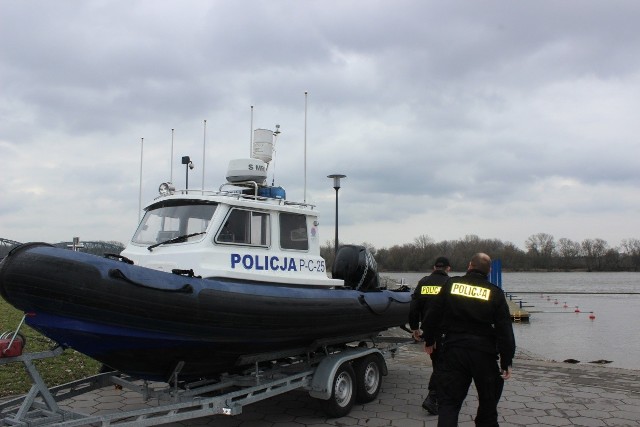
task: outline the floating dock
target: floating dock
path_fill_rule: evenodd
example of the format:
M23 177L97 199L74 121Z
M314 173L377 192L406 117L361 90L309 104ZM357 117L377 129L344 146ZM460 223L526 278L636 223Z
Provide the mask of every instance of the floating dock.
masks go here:
M529 312L523 309L522 301L513 302L513 295L511 295L506 291L505 294L509 308L510 315L513 322L529 322ZM502 263L500 259L494 259L491 264L491 268L489 277L490 281L501 289L503 289L502 282Z
M523 309L521 302L516 302L509 298L507 293L507 301L509 308L510 315L513 322L529 322L529 312Z

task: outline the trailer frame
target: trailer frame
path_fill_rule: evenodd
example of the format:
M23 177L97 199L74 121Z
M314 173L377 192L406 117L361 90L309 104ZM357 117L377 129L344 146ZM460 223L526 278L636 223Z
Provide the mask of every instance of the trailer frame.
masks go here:
M47 351L0 359L0 365L11 363L23 363L33 383L28 394L0 402L0 426L59 426L70 427L91 425L112 426L149 426L220 414L231 416L241 414L244 406L299 389L307 390L311 397L322 400L329 416L343 416L349 412L355 400L356 391L361 392L363 378L349 377L355 371L352 367L363 361L373 361L377 366L370 375L380 375L375 384L375 396L381 386L382 376L388 373L385 359L395 357L401 346L411 343L409 339L369 335L336 338L317 342L310 347L263 354L246 355L237 362L243 365L250 364L254 366L239 374L223 374L219 379L185 383L179 381L181 365L177 366L167 383L151 382L130 377L118 372L106 372L54 387L48 388L32 361L61 355L63 347ZM61 408L60 402L109 386L138 392L146 402L155 400L158 404L147 408L92 415Z

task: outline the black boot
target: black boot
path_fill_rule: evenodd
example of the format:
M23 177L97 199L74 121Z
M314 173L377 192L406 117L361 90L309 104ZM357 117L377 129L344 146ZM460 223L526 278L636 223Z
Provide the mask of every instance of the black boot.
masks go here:
M432 415L438 415L438 406L436 393L432 391L429 391L429 392L422 404L422 407L426 410Z

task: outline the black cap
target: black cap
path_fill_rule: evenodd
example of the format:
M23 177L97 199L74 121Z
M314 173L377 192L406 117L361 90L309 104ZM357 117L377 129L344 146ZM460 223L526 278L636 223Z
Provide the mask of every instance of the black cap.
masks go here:
M438 268L450 267L450 264L448 258L444 257L438 257L435 261L434 266Z

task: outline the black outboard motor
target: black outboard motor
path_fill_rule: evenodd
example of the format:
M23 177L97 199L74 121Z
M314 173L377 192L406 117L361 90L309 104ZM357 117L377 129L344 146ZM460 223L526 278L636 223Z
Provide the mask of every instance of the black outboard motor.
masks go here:
M344 245L339 248L332 269L332 277L335 279L340 279L344 280L346 286L358 290L365 291L378 289L380 285L379 276L377 270L377 264L372 254L364 246L350 245Z

